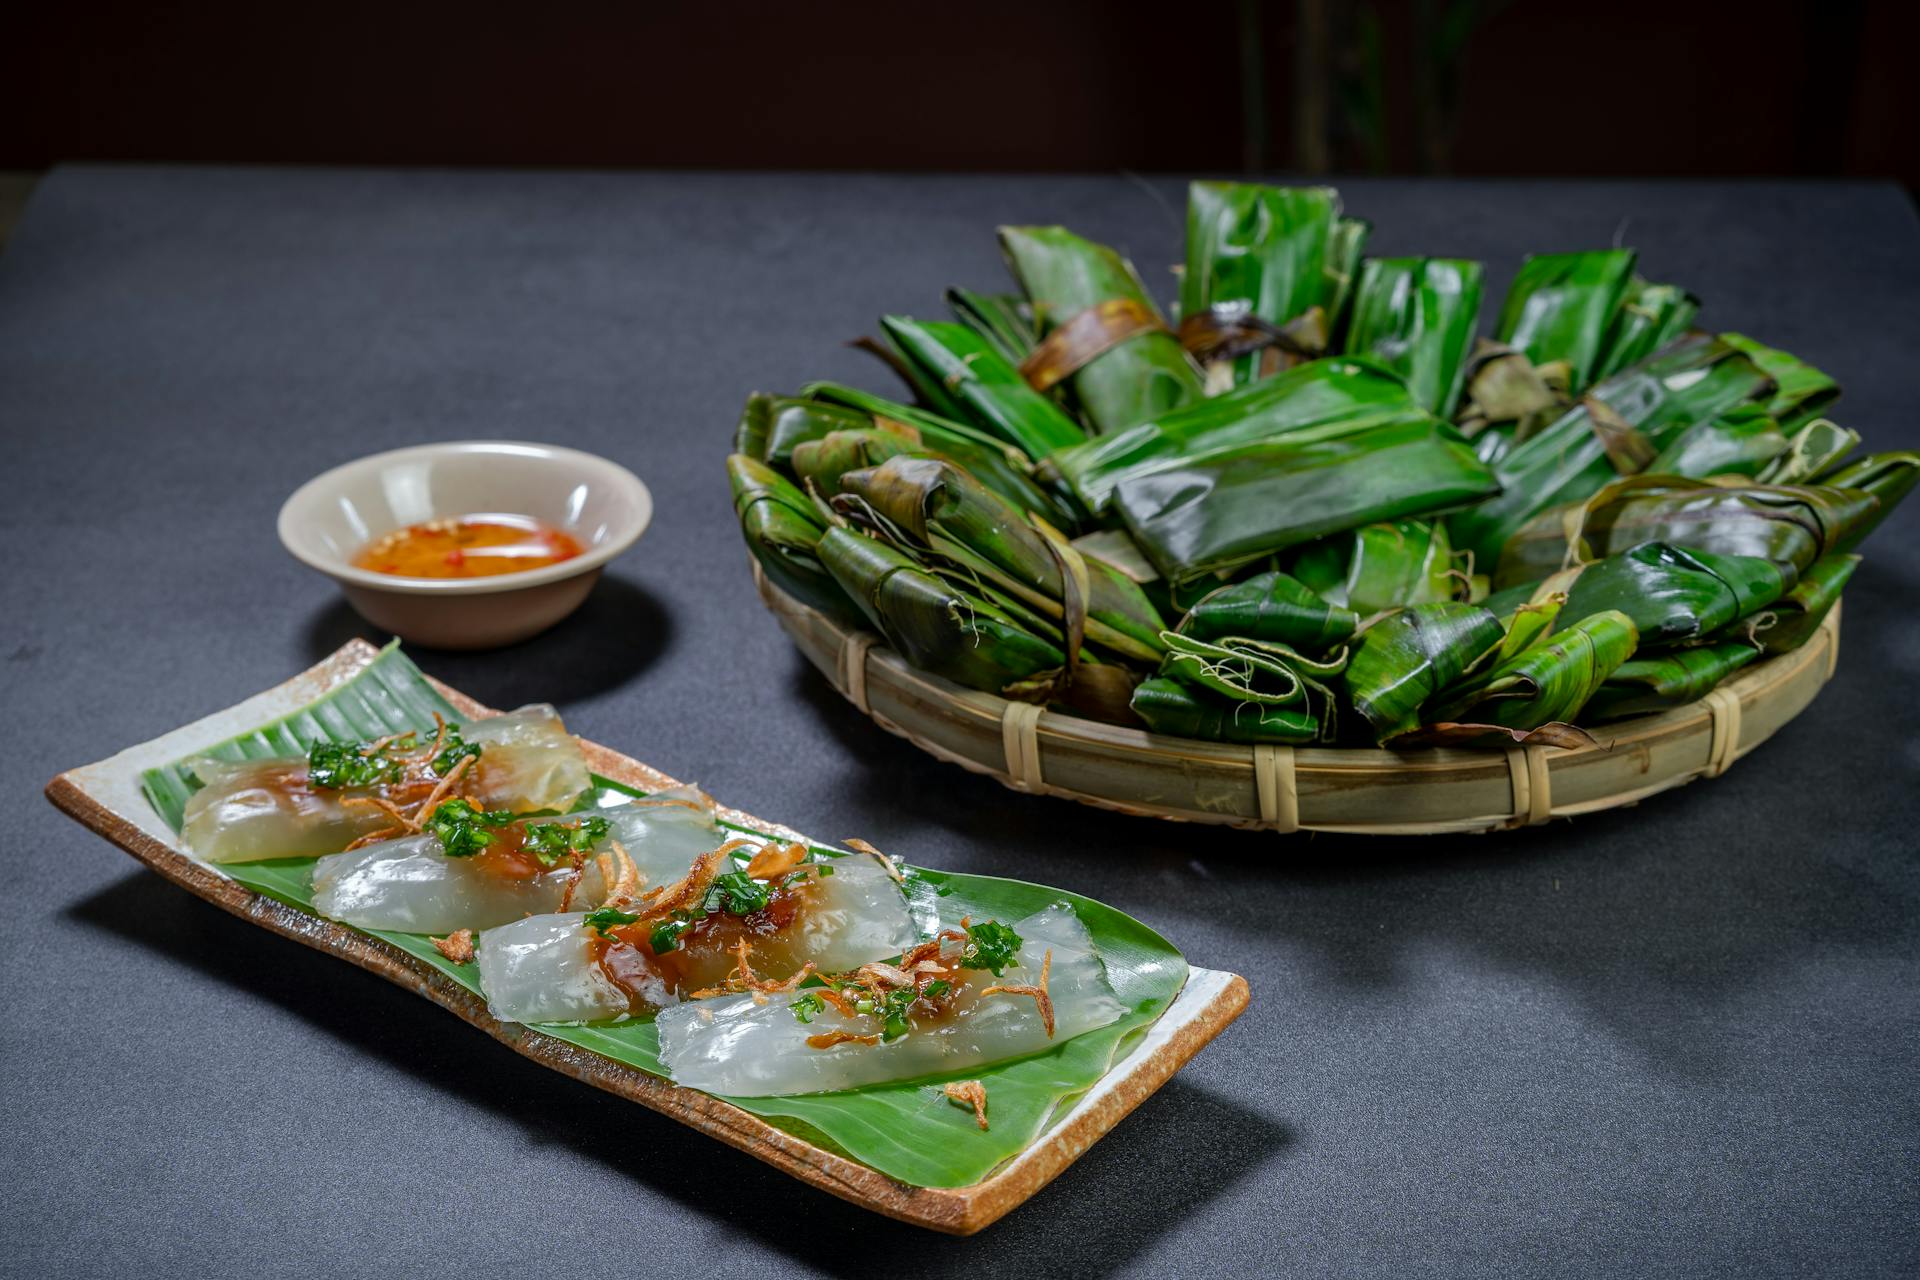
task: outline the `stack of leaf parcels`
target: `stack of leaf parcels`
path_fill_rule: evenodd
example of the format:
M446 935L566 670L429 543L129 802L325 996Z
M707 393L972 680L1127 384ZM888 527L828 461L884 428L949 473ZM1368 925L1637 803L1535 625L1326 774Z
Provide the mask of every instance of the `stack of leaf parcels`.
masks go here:
M881 337L865 341L906 383L901 401L830 382L749 400L728 459L737 513L751 551L781 590L849 624L877 629L910 664L974 688L1172 735L1239 742L1372 743L1505 737L1569 743L1587 725L1695 701L1748 662L1804 644L1833 606L1858 560L1852 551L1920 478L1920 454L1852 457L1859 436L1821 416L1839 390L1821 371L1741 335L1696 329L1697 300L1680 287L1643 280L1629 249L1532 256L1523 263L1490 336L1477 336L1484 269L1475 261L1364 256L1369 224L1344 216L1334 190L1199 182L1192 187L1178 321L1170 324L1122 255L1057 227L1003 227L999 238L1019 293L949 292L950 320L883 317Z

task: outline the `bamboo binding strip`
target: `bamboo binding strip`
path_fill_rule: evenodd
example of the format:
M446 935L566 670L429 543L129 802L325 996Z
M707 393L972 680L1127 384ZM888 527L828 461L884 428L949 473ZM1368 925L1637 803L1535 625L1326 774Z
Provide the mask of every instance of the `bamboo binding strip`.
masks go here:
M1163 737L973 691L911 667L872 632L848 629L786 595L760 573L755 581L766 604L807 658L874 722L935 756L1027 793L1052 795L1130 814L1282 832L1305 830L1391 834L1463 832L1526 826L1633 803L1700 777L1717 777L1805 708L1836 669L1840 616L1837 604L1814 637L1792 653L1751 664L1697 704L1604 727L1600 732L1612 749L1515 746L1507 750L1434 749L1403 753L1377 749L1239 745Z

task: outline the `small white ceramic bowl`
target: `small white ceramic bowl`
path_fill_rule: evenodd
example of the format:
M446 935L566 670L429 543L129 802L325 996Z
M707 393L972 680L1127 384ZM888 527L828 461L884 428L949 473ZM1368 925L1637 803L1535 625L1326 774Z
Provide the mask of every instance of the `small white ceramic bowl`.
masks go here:
M521 641L556 624L583 603L605 564L631 546L650 523L653 506L649 489L633 473L601 457L568 448L523 442L463 441L410 447L369 456L330 470L303 485L284 504L278 516L279 539L296 558L339 582L352 606L369 621L409 642L446 649L484 649ZM355 568L351 561L371 540L412 524L483 513L507 513L533 518L570 533L584 547L581 555L545 567L488 577L452 579L401 577Z

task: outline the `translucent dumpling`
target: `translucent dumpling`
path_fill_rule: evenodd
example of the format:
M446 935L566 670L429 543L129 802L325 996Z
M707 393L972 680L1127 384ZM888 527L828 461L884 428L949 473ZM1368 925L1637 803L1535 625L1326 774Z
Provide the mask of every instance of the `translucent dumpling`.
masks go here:
M1119 1019L1126 1011L1112 991L1086 929L1069 908L1059 904L1013 925L1021 941L1016 960L998 974L963 967L953 974L968 944L955 940L944 942L939 957L931 960L945 983L917 1006L908 1002L890 1027L886 1007L887 982L915 974L879 974L862 998L874 1011L864 1013L843 994L805 989L773 996L725 996L682 1004L662 1012L658 1019L661 1060L676 1083L726 1096L766 1096L834 1091L973 1068L1037 1052Z
M608 891L596 857L584 858L570 896L575 869L566 859L549 866L528 852L528 831L545 826L576 827L591 819L605 820L607 832L589 846L594 855L609 850L617 840L639 870L639 888L668 883L683 875L696 856L718 847L727 837L716 822L710 800L692 789L675 789L640 802L557 818L537 818L487 830L489 845L473 856L447 857L437 836L423 833L321 858L313 867L314 906L326 916L360 928L443 934L462 928L487 929L527 916L559 911L565 902L597 905Z
M876 858L855 854L806 867L764 887L764 903L745 913L728 909L724 890L715 896L718 909L684 922L676 915L647 916L643 905L632 922L600 930L587 925L581 913L538 916L493 928L481 934L476 947L482 989L496 1019L529 1023L578 1022L620 1017L669 1005L695 992L739 981L742 943L752 977L771 982L789 978L810 964L819 971L832 971L898 955L914 945L917 936L904 895L887 868ZM654 945L663 924L672 935L658 951Z
M394 757L392 775L364 785L317 786L306 757L230 762L203 757L191 766L201 785L185 805L182 836L196 856L216 863L331 854L393 825L391 813L367 800L378 799L405 809L429 797L440 778L430 770L425 734L416 757ZM464 725L464 742L480 748L459 779L460 791L482 808L523 812L568 808L591 783L583 752L551 706L538 705Z

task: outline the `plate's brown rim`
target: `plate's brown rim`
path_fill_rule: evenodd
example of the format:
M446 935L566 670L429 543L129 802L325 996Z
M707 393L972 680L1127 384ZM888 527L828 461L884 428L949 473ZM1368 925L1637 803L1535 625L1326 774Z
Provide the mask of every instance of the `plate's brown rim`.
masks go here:
M346 960L428 999L524 1055L568 1076L655 1110L735 1147L812 1186L867 1209L928 1229L961 1236L978 1232L1030 1198L1157 1089L1244 1010L1250 996L1246 982L1236 974L1179 1030L1090 1107L1052 1129L1000 1172L967 1188L912 1187L801 1139L730 1103L662 1080L524 1026L497 1021L488 1013L485 1001L428 964L387 943L307 913L243 886L178 853L88 793L72 770L55 777L44 790L52 804L173 883L251 923ZM670 776L608 748L581 740L594 772L650 790L675 784ZM730 821L794 839L800 834L731 809L721 810ZM469 715L489 714L491 709L429 677L443 695ZM335 661L358 645L372 652L365 641L353 641L326 661Z

